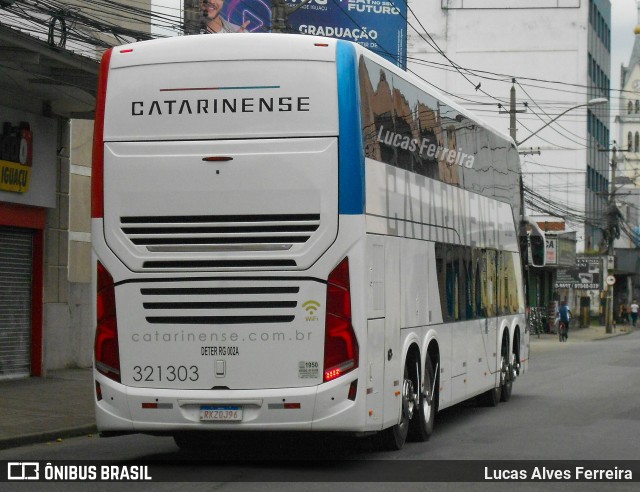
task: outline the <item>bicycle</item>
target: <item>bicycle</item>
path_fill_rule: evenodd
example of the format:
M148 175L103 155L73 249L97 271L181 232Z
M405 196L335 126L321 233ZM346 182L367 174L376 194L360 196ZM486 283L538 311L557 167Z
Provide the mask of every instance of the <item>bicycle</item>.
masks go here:
M558 325L558 329L559 341L562 342L566 342L566 341L568 337L568 323L564 321L561 320Z

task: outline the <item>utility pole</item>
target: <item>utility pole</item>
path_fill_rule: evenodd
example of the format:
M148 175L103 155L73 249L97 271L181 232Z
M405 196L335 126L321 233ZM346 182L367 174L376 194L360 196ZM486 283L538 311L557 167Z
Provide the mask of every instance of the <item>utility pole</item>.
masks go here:
M528 104L524 103L526 109L520 110L516 110L516 92L515 85L516 79L512 77L512 86L510 90L510 105L508 111L499 111L499 114L510 114L510 120L509 133L511 137L516 144L516 148L518 146L518 142L516 138L517 130L517 124L516 113L526 113ZM522 174L520 177L520 192L521 214L524 218L525 213L524 184ZM531 149L530 153L533 154L536 152ZM499 108L503 108L501 104L498 104ZM537 152L539 155L540 153L539 148ZM528 267L527 269L527 278L528 276ZM525 151L524 153L529 153Z
M516 79L512 77L512 86L510 92L510 106L508 111L500 111L499 114L510 114L510 120L509 133L514 142L517 142L516 136L517 130L517 126L516 113L523 113L527 111L525 102L525 110L516 110L516 94L515 85ZM499 108L503 108L501 104L498 104Z
M499 114L510 114L510 120L509 133L514 142L518 145L516 137L517 129L516 113L523 113L527 111L525 102L525 109L521 110L516 110L516 92L515 85L516 79L512 77L512 86L510 92L510 105L508 111L499 110ZM525 213L524 198L524 185L522 176L520 176L520 195L521 209L520 214L524 217ZM497 106L502 109L502 103Z
M616 142L614 140L612 151L612 155L611 166L612 170L611 175L611 190L609 196L609 203L610 211L608 224L609 228L608 247L608 255L614 255L614 242L617 234L615 232L617 225L617 212L613 213L617 209L615 200L616 188L615 182L616 180L617 154Z
M524 264L524 285L525 301L526 305L536 309L538 305L534 306L531 298L529 298L530 294L529 286L530 284L530 267L528 259L529 253L531 247L528 236L524 230L524 219L526 214L525 209L524 184L522 173L519 180L520 193L521 235L526 235L527 239L527 243L526 250L527 260ZM512 77L512 86L510 90L510 103L508 112L500 110L498 114L504 114L508 113L510 117L509 133L515 144L517 149L518 144L516 139L517 127L516 113L521 113L526 112L526 103L524 110L516 110L516 92L515 85L516 79ZM501 103L497 107L502 108Z
M570 107L561 113L551 119L541 127L520 141L516 140L516 113L528 111L526 102L524 110L516 110L516 104L515 85L516 79L512 77L512 85L510 97L510 106L509 111L500 111L501 114L510 113L510 136L515 142L517 147L536 135L542 130L550 125L562 117L569 112L581 107L598 105L608 103L608 99L603 97L591 99L585 103ZM524 217L524 189L522 175L520 181L520 194L522 205L522 213ZM519 154L540 153L539 147L537 153L532 149L529 151L519 151ZM615 181L615 147L614 149L613 164L614 168L612 181ZM525 281L528 286L529 282L529 270L527 266L525 273L526 279ZM613 250L613 243L611 243L611 250ZM617 211L615 216L617 221ZM499 108L503 107L500 103ZM615 207L615 200L613 200L614 205ZM609 198L613 199L613 195ZM611 288L610 293L613 293Z
M510 128L509 126L510 135L515 142L516 140L516 135L517 131L516 124L516 92L514 83L516 79L512 79L512 86L510 90L510 107L509 111L510 115Z
M612 148L611 173L611 190L609 194L609 198L607 218L608 242L607 254L608 256L607 260L615 255L614 244L617 234L618 226L618 216L617 207L615 199L616 189L616 181L617 151L615 140ZM613 317L613 295L614 285L607 285L606 329L606 333L613 333L612 321Z

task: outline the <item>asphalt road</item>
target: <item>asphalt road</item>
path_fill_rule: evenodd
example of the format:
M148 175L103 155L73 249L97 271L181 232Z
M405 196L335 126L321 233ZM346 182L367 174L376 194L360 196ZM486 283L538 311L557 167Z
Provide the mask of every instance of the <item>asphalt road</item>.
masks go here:
M603 340L580 343L533 344L529 372L515 381L512 399L493 408L481 407L472 402L440 412L437 416L435 433L428 443L409 443L399 452L381 452L373 439L316 435L245 434L229 436L207 450L191 454L179 450L170 437L128 436L104 439L96 436L68 439L61 442L35 445L0 451L0 460L24 461L35 460L102 460L162 462L184 480L197 480L205 490L213 486L227 488L244 482L243 490L252 490L268 484L270 489L279 481L294 480L280 485L278 489L296 489L295 482L313 477L314 487L324 488L319 484L325 480L366 480L368 472L386 470L385 479L405 480L412 468L400 460L422 461L426 464L438 460L608 460L614 463L640 459L640 331L629 335ZM561 484L576 490L592 489L634 490L633 484L588 484ZM156 483L136 486L136 490L165 490ZM493 490L507 484L486 483L473 490ZM543 490L538 483L517 484L526 490ZM463 490L462 484L449 484L448 490ZM432 484L431 489L444 490L445 484ZM383 490L392 487L390 483L377 485ZM307 464L289 460L314 460ZM319 460L332 460L319 465Z

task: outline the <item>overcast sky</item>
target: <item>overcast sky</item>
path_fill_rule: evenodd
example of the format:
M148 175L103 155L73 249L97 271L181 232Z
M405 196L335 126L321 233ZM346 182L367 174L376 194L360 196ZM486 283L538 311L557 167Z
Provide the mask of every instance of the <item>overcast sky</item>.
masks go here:
M611 60L611 89L620 89L620 68L621 64L628 64L634 42L635 36L633 31L638 22L638 14L636 0L611 0L612 10L612 37ZM611 96L616 97L616 93Z

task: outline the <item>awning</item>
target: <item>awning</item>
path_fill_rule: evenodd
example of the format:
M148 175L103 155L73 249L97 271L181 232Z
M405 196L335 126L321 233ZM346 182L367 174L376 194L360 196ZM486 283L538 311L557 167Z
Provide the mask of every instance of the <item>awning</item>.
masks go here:
M72 118L92 119L95 106L95 99L99 66L99 62L64 49L51 46L46 42L0 23L0 105L47 116L56 116Z

